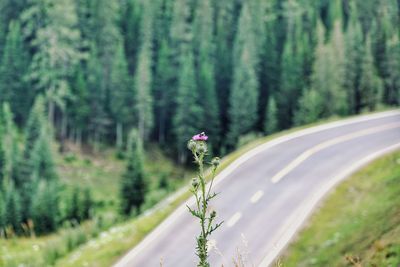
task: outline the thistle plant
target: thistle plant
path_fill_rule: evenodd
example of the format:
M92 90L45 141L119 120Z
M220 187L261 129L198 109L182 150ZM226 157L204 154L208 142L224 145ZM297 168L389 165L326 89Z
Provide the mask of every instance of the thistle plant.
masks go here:
M195 208L188 207L190 213L199 220L201 231L198 237L196 237L197 244L196 249L196 254L199 258L198 267L209 267L210 265L208 261L208 243L210 235L219 227L221 226L222 222L218 223L215 223L216 214L216 210L210 210L209 207L210 202L217 194L212 191L213 182L215 177L216 170L221 160L217 157L213 158L209 163L211 166L211 181L209 187L207 187L204 171L204 167L205 157L208 152L207 144L206 142L209 137L202 133L192 137L192 138L188 143L188 149L193 153L194 161L198 166L198 172L197 177L193 178L192 183L191 192L195 198Z

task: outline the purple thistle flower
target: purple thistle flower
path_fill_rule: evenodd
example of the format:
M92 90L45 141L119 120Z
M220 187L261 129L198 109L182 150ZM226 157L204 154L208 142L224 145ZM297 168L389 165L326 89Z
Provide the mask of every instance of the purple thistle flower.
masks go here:
M208 139L208 135L207 137L203 131L202 133L195 135L192 137L192 140L197 141L206 141Z

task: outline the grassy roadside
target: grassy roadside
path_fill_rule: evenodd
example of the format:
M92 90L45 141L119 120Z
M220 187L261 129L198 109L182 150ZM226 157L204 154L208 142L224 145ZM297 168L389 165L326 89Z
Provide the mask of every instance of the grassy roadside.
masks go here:
M305 266L351 266L344 257L349 256L361 259L361 266L400 266L400 158L400 150L389 155L382 157L356 173L340 185L328 196L319 209L311 218L305 228L299 234L297 238L289 247L283 257L282 261L285 267L294 266L298 267Z

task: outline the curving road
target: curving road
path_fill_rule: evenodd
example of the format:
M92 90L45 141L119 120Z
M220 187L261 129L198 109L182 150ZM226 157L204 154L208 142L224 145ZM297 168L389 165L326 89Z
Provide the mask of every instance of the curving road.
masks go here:
M269 266L288 243L321 198L337 183L366 163L383 154L400 148L400 111L391 111L339 121L296 132L276 139L258 147L244 155L233 163L216 178L215 190L222 193L212 203L218 214L218 218L225 221L222 227L213 233L212 248L210 255L211 266L233 266L232 259L238 251L247 258L247 266ZM160 260L163 267L187 267L196 266L194 251L195 245L194 237L198 234L198 224L182 205L154 231L150 234L136 247L115 264L115 267L149 267L160 266ZM194 200L188 200L189 205Z

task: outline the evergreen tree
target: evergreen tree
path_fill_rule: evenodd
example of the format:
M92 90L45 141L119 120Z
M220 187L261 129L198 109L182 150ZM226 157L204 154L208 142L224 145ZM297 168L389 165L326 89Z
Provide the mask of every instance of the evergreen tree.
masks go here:
M48 116L50 121L54 123L56 107L63 111L65 107L65 99L69 96L67 79L72 76L71 70L78 62L81 56L77 46L80 42L80 34L77 28L77 18L74 0L58 1L54 2L45 0L32 0L21 16L22 20L25 24L25 33L31 41L30 44L31 50L34 51L29 71L29 77L37 90L45 94L48 105Z
M34 229L36 233L41 234L51 232L57 229L57 222L59 214L59 208L58 199L59 201L58 193L59 189L57 183L53 182L41 181L37 189L33 198L32 207L32 220L34 225Z
M80 197L80 192L79 188L76 187L72 189L70 193L68 209L67 214L67 219L71 221L74 221L79 223L81 221L81 217L80 210L81 209L80 204L81 204Z
M73 80L71 84L71 93L73 97L69 98L67 106L68 113L71 123L70 125L72 133L71 135L74 139L76 144L80 145L82 141L83 135L84 130L86 129L90 119L89 117L90 113L90 100L88 87L82 67L78 64L77 70L74 76Z
M24 122L29 111L33 95L33 90L29 88L24 78L27 71L28 56L25 49L22 38L20 25L18 22L12 21L9 26L9 29L5 44L4 51L0 61L0 103L5 102L9 103L13 112L15 115L16 122L20 125Z
M6 227L12 227L13 231L19 233L21 230L21 224L22 220L21 213L21 206L19 194L12 183L10 183L6 189L5 194L5 223Z
M36 142L31 154L30 159L32 163L30 164L33 168L33 174L32 172L33 177L37 177L46 181L50 181L58 179L57 173L55 169L55 164L53 159L54 157L51 150L50 138L48 134L48 130L47 127L41 130L40 138Z
M156 126L156 131L158 142L163 144L168 136L166 135L171 133L167 130L171 124L171 120L173 109L173 93L174 91L172 85L172 71L170 67L170 48L168 42L165 40L163 40L160 45L160 49L158 55L156 66L154 81L153 95L156 100L154 104L154 111Z
M277 107L276 102L273 96L271 96L268 101L268 103L266 107L265 112L264 131L266 134L270 134L275 132L278 130L277 111Z
M128 72L128 66L126 61L124 48L122 42L120 42L113 64L111 78L112 90L110 94L111 99L110 102L112 117L116 124L116 144L117 148L121 150L123 145L123 128L128 125L129 122L132 123L132 115L133 110L131 106L133 102L132 96L133 94L132 86L130 84L130 80Z
M333 31L331 35L331 39L329 43L325 43L325 34L322 23L318 22L318 43L315 52L315 60L313 68L312 81L311 87L319 94L321 99L330 99L330 102L321 103L319 108L322 109L318 113L323 117L328 117L338 113L342 115L347 112L346 97L346 92L343 86L344 66L344 51L343 36L341 33L341 25L339 21L335 21Z
M143 169L142 147L140 139L138 134L136 130L132 130L129 135L128 143L127 160L127 167L121 181L121 210L122 214L127 215L131 214L132 210L135 209L139 212L141 206L144 202L147 189L147 183Z
M400 54L399 35L395 35L390 39L388 40L387 45L385 57L386 58L385 63L385 67L387 75L384 81L385 85L384 98L385 102L391 105L400 105L400 72L398 71L400 68Z
M229 114L230 124L228 136L228 142L231 147L235 146L240 135L247 133L251 131L257 120L258 81L257 74L257 62L255 53L256 45L254 38L255 37L252 31L251 16L250 9L245 2L242 9L239 21L239 27L235 42L234 51L234 74L231 94L230 99Z
M380 103L382 98L382 82L379 76L377 75L373 59L373 55L372 55L370 38L368 37L365 44L365 50L364 48L365 53L362 58L361 65L361 72L359 88L360 96L360 100L361 108L366 108L369 110L374 110L378 103Z
M299 107L295 114L294 121L295 125L301 125L311 123L316 121L322 117L323 107L323 100L318 92L314 89L310 89L304 91L302 96L299 101Z
M193 54L189 51L182 59L182 67L179 73L180 73L178 87L178 91L176 97L176 111L175 111L173 124L176 141L176 149L177 147L180 163L185 163L187 154L186 142L193 134L200 131L200 127L205 124L202 120L203 116L203 111L199 103L199 96L195 81L194 62Z
M145 1L141 29L141 47L138 56L137 68L135 75L136 103L136 106L138 114L138 127L140 138L143 140L147 140L149 134L153 126L153 101L151 93L152 83L152 67L153 49L152 45L153 41L153 8L151 2Z
M5 181L6 171L6 155L4 147L4 131L1 123L3 122L0 119L0 192L3 187L4 181Z
M82 200L80 206L80 216L81 220L86 220L91 218L92 207L93 205L93 201L90 189L89 188L85 188L83 192L83 195Z
M347 95L349 108L349 113L353 114L355 113L359 113L361 108L360 100L359 81L361 74L361 61L364 54L364 50L363 39L362 33L361 26L357 18L357 14L356 10L354 6L352 6L350 19L348 27L345 38L346 43L345 48L345 68L344 85L347 91Z
M196 58L197 76L197 85L201 104L204 111L203 116L204 125L201 126L203 130L213 137L211 141L215 148L217 147L220 134L220 127L218 101L217 101L215 77L215 40L213 32L214 27L213 18L213 11L211 3L209 0L204 0L199 3L197 7L197 11L194 22L194 45Z
M0 190L0 237L4 237L5 235L4 230L6 226L5 207L5 201L2 192L4 191Z
M13 115L8 104L9 103L4 103L1 108L0 113L0 122L3 133L2 140L0 137L0 143L3 142L4 160L4 178L7 180L11 180L15 178L17 174L17 165L19 158L19 152L17 136L17 130L14 124Z
M297 15L288 22L287 31L287 37L281 58L281 66L280 87L276 97L278 109L278 114L279 128L287 128L292 125L294 113L297 108L298 100L301 94L304 85L303 70L303 62L301 46L301 20Z

